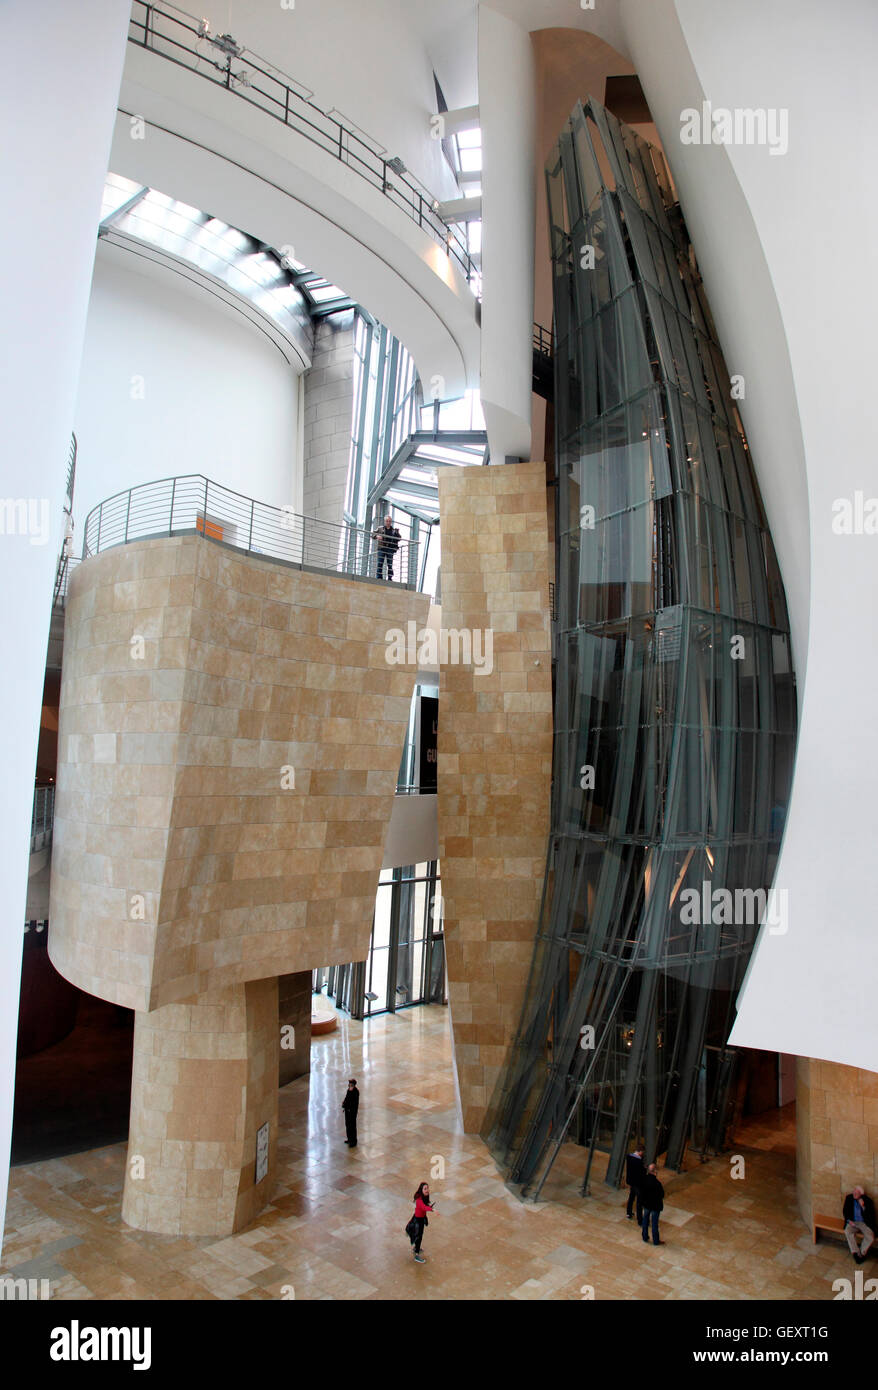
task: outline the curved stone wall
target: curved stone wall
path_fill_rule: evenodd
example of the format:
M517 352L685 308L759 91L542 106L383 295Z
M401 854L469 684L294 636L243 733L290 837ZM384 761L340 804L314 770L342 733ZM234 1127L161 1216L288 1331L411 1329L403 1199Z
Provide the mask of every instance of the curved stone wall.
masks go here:
M67 613L52 881L52 961L63 975L91 993L136 1010L148 1010L204 991L367 956L376 887L409 711L414 667L387 664L386 630L426 618L427 598L399 588L297 570L234 552L194 536L139 542L84 561L73 578Z

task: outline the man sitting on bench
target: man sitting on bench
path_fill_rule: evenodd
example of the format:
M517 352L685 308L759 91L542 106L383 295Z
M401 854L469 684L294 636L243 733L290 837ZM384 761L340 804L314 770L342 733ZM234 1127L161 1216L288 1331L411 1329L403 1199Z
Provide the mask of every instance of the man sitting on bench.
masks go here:
M845 1198L843 1204L844 1234L854 1259L858 1263L862 1263L875 1238L876 1222L873 1200L866 1195L862 1186L856 1186ZM862 1237L862 1244L858 1246L858 1237Z

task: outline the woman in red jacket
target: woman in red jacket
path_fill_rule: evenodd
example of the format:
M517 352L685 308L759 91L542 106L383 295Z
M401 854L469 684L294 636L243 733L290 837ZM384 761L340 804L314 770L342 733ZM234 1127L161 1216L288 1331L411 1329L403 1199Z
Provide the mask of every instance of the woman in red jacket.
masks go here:
M422 1182L414 1195L415 1210L413 1220L415 1227L415 1233L413 1239L413 1252L415 1261L421 1263L425 1262L426 1257L421 1254L421 1245L424 1229L428 1222L427 1213L435 1208L430 1202L430 1191L428 1183Z

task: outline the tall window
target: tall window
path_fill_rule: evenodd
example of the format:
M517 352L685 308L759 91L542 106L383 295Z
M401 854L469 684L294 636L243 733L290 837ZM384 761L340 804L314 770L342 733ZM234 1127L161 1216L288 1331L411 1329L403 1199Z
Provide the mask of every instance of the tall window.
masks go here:
M367 961L315 971L313 986L318 992L325 986L338 1005L359 1019L424 1003L446 1003L444 919L438 861L431 861L401 868L382 870L376 901L369 955Z
M371 947L366 969L363 1016L367 1017L417 1004L445 1002L445 966L443 916L438 866L435 861L391 870L383 870L377 895Z

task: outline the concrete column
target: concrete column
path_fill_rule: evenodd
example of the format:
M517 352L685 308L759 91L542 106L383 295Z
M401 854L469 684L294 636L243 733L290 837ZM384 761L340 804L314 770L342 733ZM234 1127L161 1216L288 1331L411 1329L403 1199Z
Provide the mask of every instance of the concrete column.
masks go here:
M319 322L316 328L312 367L304 377L304 459L303 512L305 516L337 524L342 522L349 467L352 428L354 349L354 311L344 315L333 315Z
M269 1201L275 1177L278 1119L278 1076L279 1054L278 987L276 978L216 990L136 1016L129 1147L122 1210L123 1221L136 1228L164 1234L225 1235L246 1227ZM268 1124L267 1169L257 1182L257 1134Z
M0 227L0 331L8 349L0 392L4 436L3 527L0 537L0 590L16 599L3 605L0 621L2 648L10 656L1 694L4 790L0 812L0 863L4 887L0 953L0 1233L3 1229L11 1126L19 982L34 774L53 584L61 537L65 476L101 202L126 44L129 0L48 0L36 7L31 0L5 0L3 7L4 76L0 89L0 124L9 135L0 154L0 179L15 207ZM25 525L11 521L8 503L20 499L27 504Z

